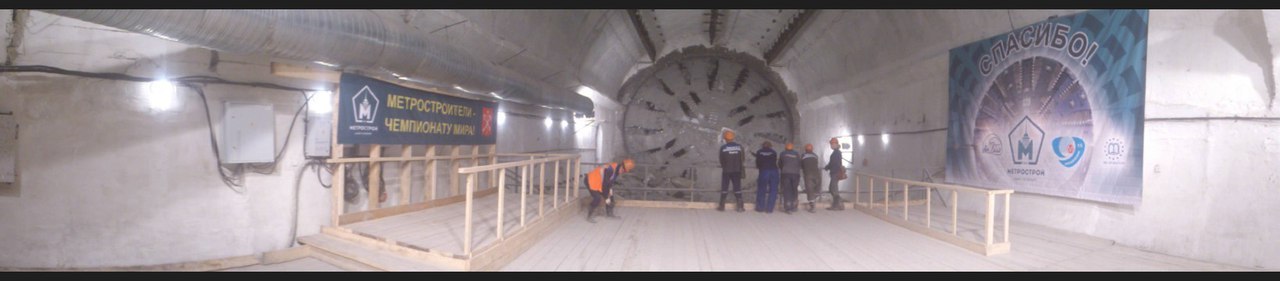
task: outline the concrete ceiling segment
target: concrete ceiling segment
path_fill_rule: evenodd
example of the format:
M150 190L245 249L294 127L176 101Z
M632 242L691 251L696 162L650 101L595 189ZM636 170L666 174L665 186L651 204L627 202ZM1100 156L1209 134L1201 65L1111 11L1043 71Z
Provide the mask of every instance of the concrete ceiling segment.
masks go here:
M814 19L815 30L799 35L793 51L778 60L785 69L778 71L800 96L801 100L818 101L834 101L847 99L822 99L825 95L850 94L864 90L860 86L899 72L913 63L937 56L945 56L952 47L1012 30L1010 12L1003 10L882 10L860 11L822 11ZM880 94L890 94L886 91L876 91Z

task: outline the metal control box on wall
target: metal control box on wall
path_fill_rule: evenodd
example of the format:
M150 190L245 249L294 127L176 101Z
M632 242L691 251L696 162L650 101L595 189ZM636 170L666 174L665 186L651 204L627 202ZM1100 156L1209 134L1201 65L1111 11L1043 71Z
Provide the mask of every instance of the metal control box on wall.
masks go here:
M331 153L330 147L332 139L332 130L331 113L327 112L319 113L309 112L307 114L307 121L304 141L304 153L305 157L329 157Z
M275 143L274 113L272 104L259 104L236 102L226 102L223 120L223 145L224 157L223 162L228 164L243 163L266 163L274 161Z

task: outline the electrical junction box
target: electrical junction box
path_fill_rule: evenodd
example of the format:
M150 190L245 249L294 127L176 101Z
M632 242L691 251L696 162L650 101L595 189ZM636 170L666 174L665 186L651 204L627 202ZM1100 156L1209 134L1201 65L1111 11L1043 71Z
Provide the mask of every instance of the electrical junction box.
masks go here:
M234 102L226 102L223 120L224 129L223 134L222 151L224 152L223 163L231 164L242 163L266 163L273 162L275 155L275 127L273 106L269 104L258 104Z
M15 182L15 161L17 153L17 127L16 118L11 114L0 115L0 183L11 183Z
M307 122L304 143L304 153L305 157L320 157L327 158L331 156L332 126L332 117L330 113L313 113L308 110L307 117Z

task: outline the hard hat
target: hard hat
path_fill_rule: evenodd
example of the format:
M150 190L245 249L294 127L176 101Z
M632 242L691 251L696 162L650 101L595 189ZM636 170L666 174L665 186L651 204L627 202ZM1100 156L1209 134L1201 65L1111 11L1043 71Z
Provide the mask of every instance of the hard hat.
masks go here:
M725 131L723 135L723 137L726 141L730 141L734 140L735 134L731 131Z
M837 138L834 137L830 139L829 143L836 144L838 144L839 143L837 139Z
M785 149L788 150L793 150L794 148L794 144L789 142L785 144Z
M813 147L812 144L806 144L804 148L805 148L806 151L811 152L813 151Z
M628 158L623 161L623 165L626 171L630 171L634 169L635 165L634 161L633 160Z

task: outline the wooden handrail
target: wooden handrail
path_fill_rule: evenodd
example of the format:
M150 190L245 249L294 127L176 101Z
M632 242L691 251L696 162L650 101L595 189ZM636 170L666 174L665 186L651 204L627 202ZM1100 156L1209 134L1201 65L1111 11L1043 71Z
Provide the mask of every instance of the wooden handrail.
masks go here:
M566 155L564 156L559 156L511 162L480 166L476 166L461 168L458 169L458 173L464 174L488 171L522 166L532 164L536 164L563 160L574 159L578 157L577 155Z
M571 184L570 177L577 178L569 173L576 173L581 171L571 171L569 167L571 163L575 165L580 162L580 155L574 154L489 154L499 156L516 156L527 157L531 159L518 161L460 168L455 169L458 175L465 175L466 179L465 187L463 254L469 258L474 254L472 242L474 197L477 173L501 170L509 168L520 168L520 226L525 227L525 220L526 202L529 189L536 185L538 190L538 215L536 219L543 219L544 183L547 163L554 163L552 170L553 177L551 187L552 210L557 210L567 205L562 203L559 194L562 183L557 179L561 176L560 161L566 161L564 175L566 179L563 183L564 193L563 203L570 202L570 188L576 193L577 182ZM505 173L500 173L498 177L499 184L498 189L497 220L499 225L496 229L496 243L501 243L505 238L503 217L505 204L505 191L500 190L505 181ZM538 166L537 181L532 181L534 175L533 168Z
M924 182L893 178L859 172L855 172L854 174L887 181L914 185L934 187L956 190L988 194L1001 194L1012 193L1014 190L1002 189L986 189L948 184Z
M898 225L971 250L988 256L1008 252L1010 248L1009 235L1010 200L1013 190L996 189L992 190L945 184L923 182L885 177L858 172L853 176L855 192L854 207L869 214ZM968 240L957 236L958 204L958 191L980 193L985 200L985 212L983 218L981 231L985 234L981 241ZM951 190L951 228L949 233L931 228L931 187ZM925 186L925 212L923 225L912 224L909 214L909 192L912 186ZM895 184L901 187L902 201L901 217L891 217L889 210L889 199L890 187ZM1003 239L999 242L995 241L996 212L996 199L997 195L1003 195ZM868 191L875 194L877 181L883 182L883 198L868 197L867 201L863 202L855 195L862 191L862 180L865 176L868 180Z
M330 159L326 159L326 163L353 163L376 162L386 162L409 161L436 160L472 159L479 158L487 158L493 156L488 154L480 154L476 155L441 156L425 156L403 157L384 157L372 158L368 157L362 158L352 158Z

